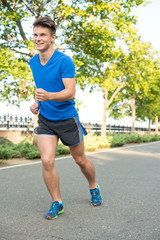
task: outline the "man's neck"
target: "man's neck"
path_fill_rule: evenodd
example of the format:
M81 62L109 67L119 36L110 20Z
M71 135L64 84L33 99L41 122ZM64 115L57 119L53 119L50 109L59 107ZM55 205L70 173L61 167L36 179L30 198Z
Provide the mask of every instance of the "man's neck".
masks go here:
M47 63L53 54L55 50L53 47L51 48L50 48L46 51L45 52L41 52L39 53L40 59L41 64L44 65Z

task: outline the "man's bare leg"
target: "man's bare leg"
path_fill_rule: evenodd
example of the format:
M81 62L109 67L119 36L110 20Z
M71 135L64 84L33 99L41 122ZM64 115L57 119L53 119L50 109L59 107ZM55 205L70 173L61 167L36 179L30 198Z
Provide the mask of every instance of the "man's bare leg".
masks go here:
M96 187L95 176L95 169L93 164L90 159L89 159L85 156L84 149L84 141L79 144L75 146L71 147L70 148L70 152L75 161L79 166L82 172L88 181L89 185L90 188L94 188Z
M55 155L57 147L58 141L58 137L53 135L38 135L37 138L38 147L40 151L42 162L42 168L44 180L50 194L54 202L55 201L61 201L60 191L59 184L59 177L55 167Z

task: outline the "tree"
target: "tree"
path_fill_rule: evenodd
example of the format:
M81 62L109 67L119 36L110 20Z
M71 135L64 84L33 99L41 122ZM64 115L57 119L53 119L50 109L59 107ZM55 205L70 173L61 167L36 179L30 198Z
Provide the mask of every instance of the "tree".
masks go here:
M106 115L107 111L118 94L125 86L126 77L125 60L125 49L120 45L126 44L125 40L130 33L135 34L135 31L131 28L136 22L134 17L130 15L132 7L143 3L145 1L129 1L125 2L119 1L90 1L87 7L81 16L77 16L79 21L68 23L66 38L71 39L70 44L70 48L74 53L74 58L77 69L77 80L83 90L87 84L91 86L91 91L95 88L99 89L103 92L104 100L104 109L101 132L103 138L106 134Z
M158 58L150 45L142 42L136 42L134 45L134 50L132 45L132 51L131 53L132 57L136 63L135 68L136 72L130 76L128 83L126 86L126 91L127 93L125 94L128 99L129 97L131 101L132 125L132 133L134 133L134 129L135 121L136 118L139 119L144 120L144 116L147 117L146 113L147 113L149 118L149 112L145 112L145 108L148 109L148 103L152 104L155 100L159 93L158 88L159 76L160 78L159 67L160 67L159 62L154 58ZM136 110L137 111L137 118L136 116Z
M152 49L151 45L143 42L140 37L131 39L130 42L128 38L128 55L127 53L124 60L126 71L126 88L122 91L121 95L122 103L117 106L116 107L114 103L113 109L112 116L118 117L114 114L118 107L118 111L121 115L122 112L126 115L132 116L132 133L134 133L135 119L140 120L145 120L146 118L153 119L153 110L155 116L157 109L156 107L155 109L157 98L159 98L159 91L160 67L159 56L157 52Z
M28 59L36 53L30 36L26 30L25 24L30 20L42 16L52 16L60 30L60 36L58 33L58 48L63 50L63 44L74 52L74 57L77 68L77 81L82 88L87 84L91 84L91 89L98 86L104 94L104 110L102 126L102 135L105 136L106 122L106 113L114 99L116 98L120 90L124 88L125 84L125 80L124 68L119 67L119 62L123 62L124 50L120 43L124 42L124 38L132 29L132 25L136 23L135 17L130 14L133 7L136 7L146 2L145 0L129 0L125 1L119 0L104 0L88 1L84 0L80 3L76 0L68 1L62 0L44 0L40 1L22 0L0 0L0 12L1 18L0 22L2 26L0 33L1 39L0 44L2 49L7 49L13 54L11 58L6 57L14 65L16 58L18 59L17 66L17 71L23 75L22 78L19 73L12 76L12 70L11 73L9 85L15 86L18 80L23 86L27 90L25 94L22 90L20 95L28 99L34 92L34 88L28 89L27 84L32 87L32 81L29 76L27 65L27 78L22 71L22 63L28 64ZM5 80L5 88L10 90L10 94L13 94L19 97L19 91L15 88L10 88ZM6 99L7 93L4 88L1 92L4 100ZM2 69L0 75L3 80L7 73Z
M1 49L0 54L0 60L1 58L0 65L0 79L2 88L0 88L1 101L6 100L7 100L9 104L15 104L19 105L19 100L18 102L17 96L22 99L29 100L29 96L33 93L34 86L33 84L32 77L29 66L23 61L19 59L19 61L15 56L15 54L8 49Z
M149 134L151 131L150 126L151 122L156 124L156 133L158 133L158 124L160 117L160 109L159 100L160 102L159 93L160 89L158 85L160 84L156 84L156 88L157 87L155 94L154 92L154 99L153 97L144 99L142 104L137 106L137 118L138 118L144 121L147 119L148 119L149 123L148 130L149 128Z
M0 55L1 59L0 66L1 69L0 74L0 87L1 100L6 100L10 103L19 105L21 99L30 99L30 97L34 95L34 91L33 82L29 68L28 63L29 58L33 56L36 52L34 46L31 35L32 22L37 18L41 16L48 16L52 17L55 21L59 30L58 33L58 48L62 48L63 43L67 44L67 39L65 43L63 35L65 34L64 27L68 21L73 21L76 16L76 11L80 10L80 4L75 0L69 1L69 2L61 0L43 0L39 1L35 0L0 0L0 22L1 26L0 35ZM84 4L88 1L83 1ZM60 31L64 31L59 34ZM11 98L12 95L15 98ZM27 26L30 25L30 28Z

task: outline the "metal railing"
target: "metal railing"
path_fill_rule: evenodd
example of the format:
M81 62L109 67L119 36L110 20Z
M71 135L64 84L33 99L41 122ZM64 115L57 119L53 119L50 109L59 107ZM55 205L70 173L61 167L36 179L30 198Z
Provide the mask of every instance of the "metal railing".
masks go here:
M112 125L108 124L110 125L106 125L106 131L109 132L113 132L117 133L115 132L124 133L131 133L132 129L132 127L128 126ZM100 124L96 124L84 123L83 125L88 131L89 132L93 132L97 133L97 134L101 132L101 126ZM144 132L149 132L149 129L148 128L140 127L135 127L135 133L137 132L141 132L146 133ZM151 132L155 132L156 131L155 128L151 128L150 130ZM159 131L160 133L160 128Z
M23 116L18 117L17 115L15 116L7 114L6 116L6 114L3 116L0 115L0 129L22 129L29 130L33 129L33 124L34 126L33 119L33 118L29 116L27 116L21 117Z
M3 114L5 115L3 116L0 115L0 130L5 129L11 129L9 130L18 129L29 130L33 130L34 126L34 121L32 117L30 116L23 116L25 117L20 116L20 117L7 114ZM131 133L132 128L129 126L112 125L108 124L110 125L106 125L106 131L109 132L130 133ZM101 125L96 123L95 124L89 123L83 123L82 125L86 128L88 132L94 132L98 135L101 131ZM148 128L140 127L135 127L135 132L148 132L149 130ZM155 132L155 129L151 127L150 131ZM159 130L160 132L160 129Z

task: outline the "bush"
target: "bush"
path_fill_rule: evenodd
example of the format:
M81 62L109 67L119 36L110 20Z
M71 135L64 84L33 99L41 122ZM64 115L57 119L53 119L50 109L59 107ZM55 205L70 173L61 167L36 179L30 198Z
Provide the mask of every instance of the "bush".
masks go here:
M153 134L155 135L151 135L153 136L152 140L155 141L160 141L160 135L156 134Z
M33 152L28 152L26 155L26 159L35 159L40 158L40 152L38 151L31 151Z
M136 134L127 134L126 137L126 142L129 143L138 143L142 142L142 135Z
M69 148L61 143L59 143L57 147L56 154L57 155L65 154L69 154L70 152L69 153Z
M113 138L110 145L112 147L121 146L125 144L126 142L126 135L124 134L113 134L113 136L112 134Z
M31 152L33 152L38 151L39 153L39 151L37 147L34 145L27 142L26 143L22 144L24 143L17 144L15 147L16 150L20 150L18 151L22 154L20 155L26 157L26 155L27 155Z
M12 149L8 149L7 147L3 147L3 149L1 146L0 151L0 159L8 159L12 158Z
M40 156L40 154L38 148L32 144L31 144L27 142L26 143L14 144L10 142L9 141L4 139L0 139L0 159L6 159L17 158L21 158L23 157L28 159L29 158L33 159L35 158L39 158Z
M12 143L10 141L4 138L0 138L0 145L5 145L3 144Z
M158 140L158 135L143 135L142 138L142 142L147 142L158 141L159 139Z

